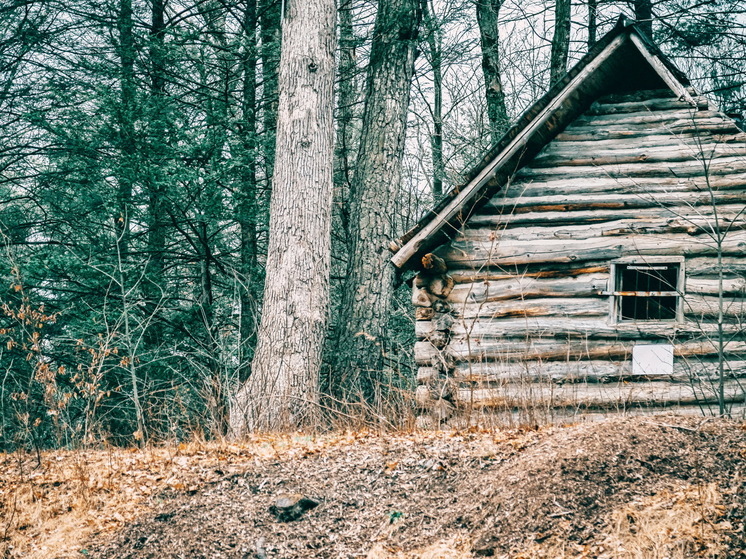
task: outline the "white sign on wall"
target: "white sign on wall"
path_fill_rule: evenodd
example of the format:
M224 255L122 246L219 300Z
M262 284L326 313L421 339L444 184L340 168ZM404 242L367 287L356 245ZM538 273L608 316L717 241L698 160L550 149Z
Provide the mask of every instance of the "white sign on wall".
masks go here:
M649 375L671 375L673 372L673 346L670 344L638 344L633 347L633 364L632 371L634 375L642 374Z

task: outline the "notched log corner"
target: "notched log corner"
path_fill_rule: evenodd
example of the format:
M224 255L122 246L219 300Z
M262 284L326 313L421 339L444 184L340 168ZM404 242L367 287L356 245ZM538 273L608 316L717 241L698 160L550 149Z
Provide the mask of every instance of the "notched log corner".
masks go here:
M432 395L430 387L427 385L423 384L418 386L415 391L415 401L417 405L420 409L429 409L432 404Z
M440 349L445 348L448 343L450 339L449 332L440 330L434 330L428 334L426 338L435 348Z
M412 289L412 304L417 308L428 308L432 306L432 302L431 297L427 291L423 288L417 286L416 281Z
M439 352L430 359L430 364L432 368L436 369L441 374L445 375L455 368L455 362L452 355L443 352Z
M425 290L436 297L445 298L449 295L455 286L455 282L452 277L447 274L447 265L443 259L432 253L428 253L421 258L422 269L415 278L414 283L415 288Z
M434 326L435 331L442 331L446 332L450 331L455 323L455 319L452 315L447 313L444 313L439 316L433 316Z
M432 417L439 422L443 422L449 419L453 414L455 410L455 406L450 402L446 400L441 398L432 406L431 413Z
M428 321L433 319L435 312L432 307L425 308L421 307L415 307L415 320L420 321Z
M451 305L446 301L440 299L436 299L432 304L433 311L436 313L449 313L451 310Z

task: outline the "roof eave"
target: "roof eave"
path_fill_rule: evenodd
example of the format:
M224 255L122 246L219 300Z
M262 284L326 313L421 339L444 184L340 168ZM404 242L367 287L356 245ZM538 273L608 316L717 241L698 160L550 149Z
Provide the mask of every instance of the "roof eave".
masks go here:
M502 138L468 177L467 184L455 188L418 222L416 226L391 246L393 254L391 261L397 268L411 267L413 258L432 248L433 240L443 235L443 229L456 230L481 199L494 194L489 187L496 191L501 185L490 184L508 163L516 164L520 159L521 153L535 136L544 130L561 111L565 102L579 91L588 78L604 64L617 50L629 40L671 90L684 100L696 104L685 87L688 82L683 74L670 63L660 51L633 26L621 24L601 40L561 81L553 85L547 93L521 116L516 123Z

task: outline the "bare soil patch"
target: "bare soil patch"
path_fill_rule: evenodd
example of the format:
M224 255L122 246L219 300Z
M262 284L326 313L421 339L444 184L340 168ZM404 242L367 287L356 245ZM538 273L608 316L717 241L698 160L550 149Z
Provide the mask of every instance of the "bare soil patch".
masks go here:
M24 529L7 521L5 557L190 558L432 558L502 557L521 558L625 558L746 557L746 431L743 424L724 420L655 416L528 430L394 434L338 434L315 437L258 437L241 445L218 445L117 453L109 450L110 467L88 455L88 509L71 501L49 516L47 524L27 520ZM21 482L0 484L0 495L7 496L25 483L50 505L66 485L69 496L80 493L62 473L45 472L45 486ZM301 494L321 503L291 522L280 522L271 509L280 495ZM56 529L81 516L94 519L89 527L66 532ZM111 480L107 490L95 489L101 477ZM47 456L45 460L57 465L70 459Z

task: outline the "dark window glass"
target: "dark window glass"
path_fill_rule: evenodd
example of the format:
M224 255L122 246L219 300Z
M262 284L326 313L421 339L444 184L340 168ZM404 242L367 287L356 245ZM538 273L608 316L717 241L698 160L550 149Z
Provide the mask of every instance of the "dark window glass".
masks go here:
M678 295L677 288L681 266L676 263L669 264L633 264L617 265L617 290L619 294L619 316L621 320L675 320L677 315Z

